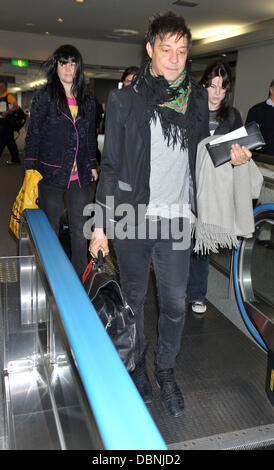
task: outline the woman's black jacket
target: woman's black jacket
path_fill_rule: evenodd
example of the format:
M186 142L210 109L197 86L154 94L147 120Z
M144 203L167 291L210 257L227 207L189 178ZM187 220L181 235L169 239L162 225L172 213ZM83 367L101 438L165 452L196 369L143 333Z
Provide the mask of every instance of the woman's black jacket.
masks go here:
M33 99L30 112L30 120L24 146L24 161L26 170L35 169L39 171L43 177L43 182L49 185L65 189L68 187L71 173L75 158L76 157L80 187L84 187L89 185L91 181L91 170L96 168L96 146L95 123L95 102L91 94L88 100L87 111L87 117L84 118L78 115L74 123L68 106L64 113L59 109L57 101L51 99L51 94L49 89L45 88L36 92Z

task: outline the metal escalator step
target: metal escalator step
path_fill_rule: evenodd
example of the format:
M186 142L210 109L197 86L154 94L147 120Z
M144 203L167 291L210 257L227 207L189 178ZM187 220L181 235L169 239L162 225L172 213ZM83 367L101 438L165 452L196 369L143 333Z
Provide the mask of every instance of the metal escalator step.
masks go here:
M18 281L17 262L12 260L7 261L5 259L0 261L0 283L13 283Z

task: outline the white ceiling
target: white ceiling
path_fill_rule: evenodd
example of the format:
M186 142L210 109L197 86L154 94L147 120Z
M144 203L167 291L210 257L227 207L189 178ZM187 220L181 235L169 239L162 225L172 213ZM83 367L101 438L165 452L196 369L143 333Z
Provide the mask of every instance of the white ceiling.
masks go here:
M192 7L174 5L175 0L86 0L82 3L78 3L74 0L1 0L0 9L0 32L10 31L40 34L50 33L50 35L85 39L94 39L107 41L143 44L149 17L155 12L167 10L171 10L184 16L192 32L193 42L191 53L193 57L221 51L235 50L248 42L253 42L274 39L274 0L192 0L199 5ZM114 31L123 29L132 30L137 34L118 33ZM57 18L62 18L64 22L57 22ZM212 37L220 34L224 35L220 37ZM104 57L102 57L102 67L104 64ZM33 75L37 75L37 67Z
M83 3L78 3L74 0L1 0L0 13L0 29L4 30L37 33L43 34L47 31L53 35L91 39L114 40L113 36L122 41L142 43L149 16L158 11L171 10L184 16L191 27L194 39L199 39L201 30L207 30L219 26L223 27L242 26L269 20L274 18L274 0L193 0L199 5L194 7L186 7L174 5L174 0L87 0ZM131 37L127 37L114 33L114 29L127 29L136 31L140 34ZM57 22L58 17L64 19L62 23Z

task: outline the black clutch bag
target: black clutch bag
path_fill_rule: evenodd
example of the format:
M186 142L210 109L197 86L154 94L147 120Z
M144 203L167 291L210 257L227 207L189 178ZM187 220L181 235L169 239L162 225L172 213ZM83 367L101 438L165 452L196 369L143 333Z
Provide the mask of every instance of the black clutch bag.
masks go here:
M98 259L92 260L87 267L83 276L83 285L99 317L111 339L122 361L129 372L133 371L135 367L136 326L135 318L131 309L124 299L119 283L111 276L105 272L103 257L100 250L98 254Z
M245 126L248 135L216 144L212 143L207 143L206 147L209 153L215 168L231 160L230 153L232 144L238 144L246 147L250 150L252 150L265 145L265 142L261 133L259 126L256 122L251 122Z

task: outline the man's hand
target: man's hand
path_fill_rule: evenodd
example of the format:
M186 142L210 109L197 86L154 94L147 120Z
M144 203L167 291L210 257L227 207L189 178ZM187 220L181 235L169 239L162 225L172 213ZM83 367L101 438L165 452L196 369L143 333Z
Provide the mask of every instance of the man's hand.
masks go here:
M103 229L101 228L95 228L93 232L89 247L89 251L90 253L93 258L97 258L98 256L98 251L101 250L103 254L104 257L108 255L109 252L108 241Z
M97 181L98 177L98 174L96 169L92 169L92 181Z
M0 114L3 114L1 115L5 117L10 113L11 113L19 108L19 104L18 106L17 102L15 102L12 107L9 110L5 111L4 111Z
M251 159L252 158L252 154L246 147L242 146L242 147L238 144L233 144L231 148L231 152L230 153L231 159L230 163L234 165L240 165L245 163Z

